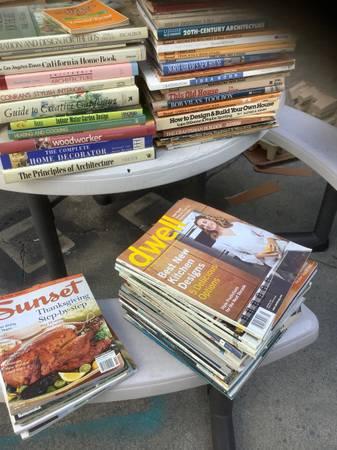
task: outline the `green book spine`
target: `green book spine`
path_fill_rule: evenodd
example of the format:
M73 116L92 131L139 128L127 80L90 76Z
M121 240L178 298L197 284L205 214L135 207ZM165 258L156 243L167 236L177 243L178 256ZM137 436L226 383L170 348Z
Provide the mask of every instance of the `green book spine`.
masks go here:
M113 128L131 125L143 124L147 121L145 115L141 114L135 117L117 120L110 120L75 124L42 128L37 128L18 130L8 130L8 138L12 140L28 139L38 137L50 136L87 131L101 129Z

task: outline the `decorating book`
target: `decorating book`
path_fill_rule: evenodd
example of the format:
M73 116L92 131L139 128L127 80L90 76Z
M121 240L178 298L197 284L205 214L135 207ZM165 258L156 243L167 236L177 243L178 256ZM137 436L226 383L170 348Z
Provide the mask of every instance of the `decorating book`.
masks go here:
M88 0L73 6L53 8L48 8L42 11L46 16L64 29L69 33L75 34L78 33L83 33L121 26L128 25L129 21L128 17L118 12L99 0Z
M24 437L28 437L66 415L107 388L131 375L136 367L121 342L105 320L99 307L83 275L79 274L37 285L22 291L0 297L0 362L1 386L7 405L14 431Z

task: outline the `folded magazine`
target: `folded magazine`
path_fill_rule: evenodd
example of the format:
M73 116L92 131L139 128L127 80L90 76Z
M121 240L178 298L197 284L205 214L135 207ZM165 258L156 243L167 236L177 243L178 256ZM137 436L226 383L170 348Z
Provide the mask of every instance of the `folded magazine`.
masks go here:
M66 415L114 384L129 376L135 369L135 365L121 342L105 320L97 303L83 275L79 274L37 285L25 290L0 297L0 363L1 385L14 431L25 438L35 434Z

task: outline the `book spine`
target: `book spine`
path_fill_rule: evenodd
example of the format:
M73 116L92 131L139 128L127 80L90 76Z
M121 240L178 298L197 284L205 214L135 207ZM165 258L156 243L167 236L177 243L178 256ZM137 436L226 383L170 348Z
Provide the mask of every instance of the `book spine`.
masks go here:
M158 131L188 126L195 125L223 120L230 120L238 118L251 116L257 114L267 114L271 113L275 114L279 105L279 99L271 99L273 100L262 102L260 101L249 104L234 106L230 106L221 108L190 113L167 117L155 118L156 126Z
M180 26L172 28L159 28L157 31L158 39L170 39L183 38L193 36L193 37L200 36L224 33L229 33L241 31L249 31L263 29L267 26L267 20L253 19L248 21L244 20L232 21L224 23L216 23L207 25L205 24L198 25Z
M119 63L143 61L146 56L145 47L141 45L130 46L109 50L94 52L89 52L66 55L60 55L22 59L0 62L0 75L6 75L20 73L27 73L45 71L49 71L55 69L60 69L86 67L105 65Z
M284 41L282 42L268 42L250 45L239 45L230 47L228 46L207 48L190 50L167 52L161 53L156 55L156 59L161 62L167 62L171 61L175 62L181 60L195 60L209 58L229 57L238 56L249 53L259 53L266 50L276 50L278 47L282 52L284 48L289 49L289 51L294 51L296 45L292 42Z
M142 107L138 108L133 108L119 111L99 112L91 114L85 114L66 116L59 116L34 119L27 119L29 120L11 122L9 127L13 130L32 128L49 127L61 125L65 125L79 123L96 121L109 120L116 120L133 117L143 113Z
M209 48L231 46L255 44L265 42L285 41L292 38L290 35L285 33L281 34L276 34L272 33L270 34L265 34L249 36L227 37L220 39L215 39L211 37L208 39L197 41L193 39L179 43L179 41L171 43L158 44L154 47L157 53L176 52L199 49L204 49Z
M218 95L224 93L229 93L232 91L236 91L246 89L251 89L269 86L269 87L273 86L278 87L280 91L284 89L285 80L284 80L285 74L275 74L277 75L265 76L257 76L253 78L248 78L236 79L222 82L221 84L207 84L198 86L198 88L180 88L162 92L163 99L170 101L174 101L208 96L211 95Z
M5 142L0 142L0 153L4 154L34 151L69 146L85 144L89 144L118 139L134 138L149 135L154 135L155 131L154 121L151 120L144 125L125 126L116 128L108 128L101 130L96 129L92 131L82 132L70 134L66 134L32 139L23 139L19 141L14 140Z
M136 115L138 116L117 120L105 120L58 126L41 128L37 128L17 130L8 130L8 138L14 140L18 140L36 138L40 138L48 136L55 136L70 133L75 133L93 130L98 130L102 129L124 127L124 126L144 124L146 120L145 114Z
M22 38L23 39L4 39L0 41L0 56L4 55L8 53L40 48L42 50L46 48L74 46L79 45L88 44L124 42L137 41L142 40L148 37L147 27L144 26L140 27L134 27L118 28L94 32L77 34L63 34L47 36L46 35Z
M105 80L114 78L129 77L138 75L138 64L135 62L128 62L120 64L111 64L93 67L80 67L71 69L47 71L43 72L32 72L28 78L26 74L18 74L3 76L0 79L0 89L12 89L33 87L37 86L56 85L67 83L72 83L85 82L97 80Z
M280 92L279 86L269 86L265 87L249 89L234 91L227 93L222 93L214 95L202 97L198 97L191 99L172 101L153 102L152 107L154 111L158 111L166 109L170 109L200 105L216 102L230 100L243 97L247 97L273 93Z
M267 60L280 58L284 55L283 51L282 53L268 53L236 56L230 57L217 58L213 58L198 60L193 60L175 63L164 63L159 65L161 71L163 75L168 75L180 73L185 72L189 72L228 66L245 63L262 61Z
M0 103L19 102L17 101L31 100L37 98L53 97L55 96L66 95L91 91L97 91L130 86L134 84L134 76L114 79L86 81L75 83L67 83L59 85L50 85L38 87L24 88L6 90L2 91L0 89Z
M111 154L113 153L139 150L153 146L153 136L147 136L133 138L121 139L96 143L78 145L62 147L58 147L51 149L5 154L0 156L3 168L5 170L16 168L20 167L42 165L61 162L69 160L75 160Z
M86 92L46 98L28 100L24 102L13 102L0 104L0 123L7 123L14 120L27 120L36 117L40 118L58 115L70 114L89 113L104 110L111 110L120 107L136 106L139 102L139 91L137 85L127 87L103 90L99 91L90 91Z
M231 99L227 99L223 101L210 103L204 103L177 108L168 109L157 111L157 117L177 115L188 113L196 112L209 109L213 109L222 108L226 106L239 105L243 105L252 103L258 101L264 101L271 100L275 98L279 98L279 93L270 93L272 94L267 94L255 96L248 96Z
M66 161L58 163L13 169L3 171L3 176L6 183L10 183L33 180L41 179L49 177L58 176L99 169L134 163L154 159L155 157L155 148L149 148L127 152L122 152L106 155L87 158L77 161Z

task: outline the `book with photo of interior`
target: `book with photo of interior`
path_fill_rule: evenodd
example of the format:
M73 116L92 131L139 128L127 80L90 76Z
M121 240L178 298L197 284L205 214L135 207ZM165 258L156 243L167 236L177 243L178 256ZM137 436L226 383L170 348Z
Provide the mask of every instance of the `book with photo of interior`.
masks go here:
M62 417L104 389L129 376L136 368L121 342L106 321L83 275L79 274L37 285L22 291L0 297L1 314L0 331L0 373L1 387L15 432L19 433L29 430L56 417Z

